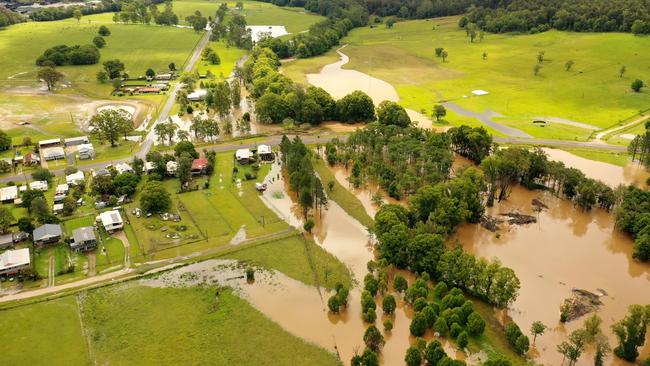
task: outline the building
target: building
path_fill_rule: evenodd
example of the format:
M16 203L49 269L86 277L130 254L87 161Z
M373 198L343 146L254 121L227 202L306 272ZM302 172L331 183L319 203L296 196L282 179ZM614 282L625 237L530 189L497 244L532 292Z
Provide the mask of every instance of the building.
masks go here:
M53 213L56 214L62 213L64 208L64 204L62 203L57 203L53 204ZM56 200L56 195L55 198Z
M274 155L273 153L270 145L259 145L257 148L257 153L260 160L265 161L273 161L274 159Z
M93 172L93 176L110 176L111 174L109 170L104 168L100 169L99 169Z
M125 163L119 163L115 165L115 170L119 173L117 174L128 173L135 173L133 169L129 164Z
M173 74L169 73L166 73L162 74L158 74L153 77L154 80L172 80L173 78Z
M250 149L238 149L235 155L237 162L241 164L245 164L249 163L253 155Z
M38 142L40 150L41 149L59 146L61 145L61 140L60 138L56 138L54 139L42 140Z
M32 153L30 152L23 157L23 165L25 166L29 166L40 165L40 157L38 154Z
M197 159L192 160L191 170L192 175L200 175L205 174L207 173L208 161L205 157L201 157Z
M85 182L85 180L84 173L81 171L77 171L77 172L66 176L66 181L67 185L77 185Z
M148 173L149 173L155 170L156 168L154 163L153 162L145 161L144 164L143 168L143 172Z
M67 184L60 184L56 186L55 194L61 194L65 195L68 193L69 189L69 185Z
M40 246L47 244L55 243L59 241L62 237L62 233L61 226L57 224L44 224L33 231L33 237L34 243Z
M7 233L9 234L0 235L0 249L3 248L9 247L9 246L13 245L14 241L13 234L11 233Z
M147 94L151 94L160 93L162 89L158 88L147 87L143 87L141 88L136 88L135 91L136 93Z
M178 164L174 161L168 161L166 164L166 171L168 175L175 175L178 167Z
M77 153L80 160L85 160L94 159L95 157L95 152L94 147L92 144L86 143L88 144L82 144L78 145L77 149Z
M64 141L64 145L65 147L74 146L85 144L89 144L89 140L87 136L81 136L77 137L67 138Z
M46 181L34 181L30 183L29 184L29 189L33 190L46 191L48 190L48 182Z
M14 186L10 186L6 187L0 188L0 202L5 203L11 203L18 198L18 187Z
M30 268L30 254L28 248L24 248L22 249L12 250L8 250L1 254L0 255L0 275L9 275L17 273Z
M43 157L43 159L46 161L65 159L65 153L63 147L59 146L54 146L56 147L51 147L40 150Z
M120 214L117 210L112 210L101 213L98 217L101 221L102 225L107 232L112 232L123 228L123 221Z
M198 89L187 95L187 99L191 101L200 101L205 99L207 95L207 90L203 89Z
M97 248L97 239L93 227L87 226L89 227L81 227L74 230L72 234L72 240L70 244L70 249L77 251L88 251L93 250Z

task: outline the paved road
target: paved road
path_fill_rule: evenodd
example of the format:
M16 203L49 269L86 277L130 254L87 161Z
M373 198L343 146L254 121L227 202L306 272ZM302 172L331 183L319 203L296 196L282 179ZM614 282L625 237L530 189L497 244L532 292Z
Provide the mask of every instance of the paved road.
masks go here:
M155 127L159 123L167 121L169 114L175 103L176 95L182 86L181 82L177 82L171 92L169 97L158 118L151 126L142 144L141 148L136 155L139 159L144 159L156 140ZM209 41L211 33L211 30L205 32L204 36L199 42L190 59L185 66L184 71L188 72L191 71L201 54L203 50Z
M474 112L464 108L452 102L444 102L442 105L454 112L460 115L476 119L495 130L512 137L519 138L533 138L530 135L518 129L501 124L491 119L494 117L499 117L500 115L494 112L488 111L481 113Z

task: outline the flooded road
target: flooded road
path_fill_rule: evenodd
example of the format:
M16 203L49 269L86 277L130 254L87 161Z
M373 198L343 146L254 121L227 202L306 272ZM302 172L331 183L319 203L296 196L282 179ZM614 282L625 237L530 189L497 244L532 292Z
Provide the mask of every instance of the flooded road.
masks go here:
M349 57L340 51L346 46L342 46L337 52L342 59L334 63L326 65L318 74L307 74L306 77L309 83L322 88L332 95L333 98L339 99L356 90L360 90L370 96L376 106L385 100L399 102L399 96L395 88L390 84L382 80L356 70L343 69L342 66L349 62ZM429 117L410 109L405 109L412 121L417 122L418 127L432 129L432 122Z
M509 199L488 210L488 214L495 216L500 213L514 211L537 216L538 223L514 227L500 232L500 237L478 225L466 224L450 239L450 243L459 240L466 251L482 257L500 259L503 264L513 269L521 281L519 296L507 313L526 333L533 321L541 321L550 328L545 334L537 338L536 347L539 355L535 360L546 365L560 365L562 357L556 350L556 345L565 340L568 334L580 326L589 315L563 325L559 321L559 309L565 298L570 297L573 287L597 293L603 290L607 295L600 298L603 303L597 314L603 319L602 328L610 339L612 347L616 343L609 326L625 316L629 304L650 304L650 265L634 261L631 256L633 242L629 237L614 230L613 217L604 210L582 212L570 203L543 192L532 192L517 186L513 191ZM538 214L532 210L531 201L535 197L550 207ZM592 365L592 350L588 350L580 359L578 365ZM619 360L610 358L606 364L625 365ZM648 345L641 353L647 355L650 351Z
M629 162L627 166L622 167L607 163L592 160L577 156L566 151L562 150L547 148L541 148L548 156L549 160L554 160L563 162L566 166L576 168L582 171L587 177L599 180L614 188L620 184L631 184L639 186L644 185L650 174L641 166L633 162Z

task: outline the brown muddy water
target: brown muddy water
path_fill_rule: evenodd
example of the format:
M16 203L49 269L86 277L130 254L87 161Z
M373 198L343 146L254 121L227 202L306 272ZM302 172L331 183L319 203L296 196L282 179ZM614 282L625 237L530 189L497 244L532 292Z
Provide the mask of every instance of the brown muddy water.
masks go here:
M531 191L518 187L513 190L509 199L489 209L487 213L493 216L506 212L514 211L537 216L538 223L507 228L500 231L499 236L477 225L466 224L451 238L450 244L458 240L465 250L481 257L497 258L515 271L521 282L519 297L506 312L525 332L529 329L533 321L541 321L551 329L537 339L535 349L529 355L536 355L535 361L547 365L559 365L563 358L556 350L556 345L565 340L570 332L580 327L589 315L563 325L559 321L559 309L565 298L570 297L572 288L584 289L596 293L605 293L600 299L603 303L598 312L603 321L602 328L610 339L611 344L616 345L610 326L626 315L629 304L650 304L650 265L634 261L631 256L633 242L628 236L614 230L613 216L602 209L584 213L567 201L559 199L545 192ZM550 207L539 213L533 211L531 202L535 197ZM590 365L593 358L593 350L588 350L579 360L578 365ZM611 357L607 363L613 365L623 365L627 364ZM646 345L642 355L650 354L650 346Z
M549 160L554 160L563 162L566 166L576 168L584 172L587 177L599 180L614 188L620 184L630 184L640 186L645 186L646 181L650 175L642 166L633 162L629 162L625 167L622 167L607 163L592 160L577 156L566 151L562 150L547 148L542 149L548 156Z

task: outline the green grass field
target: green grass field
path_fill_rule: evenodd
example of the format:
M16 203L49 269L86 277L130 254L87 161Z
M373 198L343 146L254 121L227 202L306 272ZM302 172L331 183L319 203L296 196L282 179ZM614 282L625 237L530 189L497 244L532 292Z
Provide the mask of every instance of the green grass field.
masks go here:
M374 28L366 27L353 30L342 42L350 44L344 50L351 60L344 68L355 69L385 80L395 86L403 105L412 109L430 111L438 100L450 100L474 112L495 111L503 115L502 122L538 137L585 140L592 134L590 130L553 122L544 128L532 125L532 117L559 117L603 128L611 126L650 107L650 92L632 93L630 83L637 78L647 81L647 67L650 57L644 50L650 46L650 38L618 33L572 33L553 31L533 35L487 34L483 40L470 43L464 31L457 26L458 17L398 22L391 30L381 25ZM332 52L319 58L285 64L286 73L299 81L301 73L318 71L322 65L332 62ZM533 69L539 51L545 51L545 60L539 76L534 76ZM449 54L446 63L435 57L435 47L443 47ZM489 91L488 96L463 98L477 88ZM452 125L470 121L470 117L452 118ZM575 62L572 70L567 72L564 67L568 59ZM618 72L623 64L627 70L621 79ZM487 52L487 59L483 60L482 53Z

